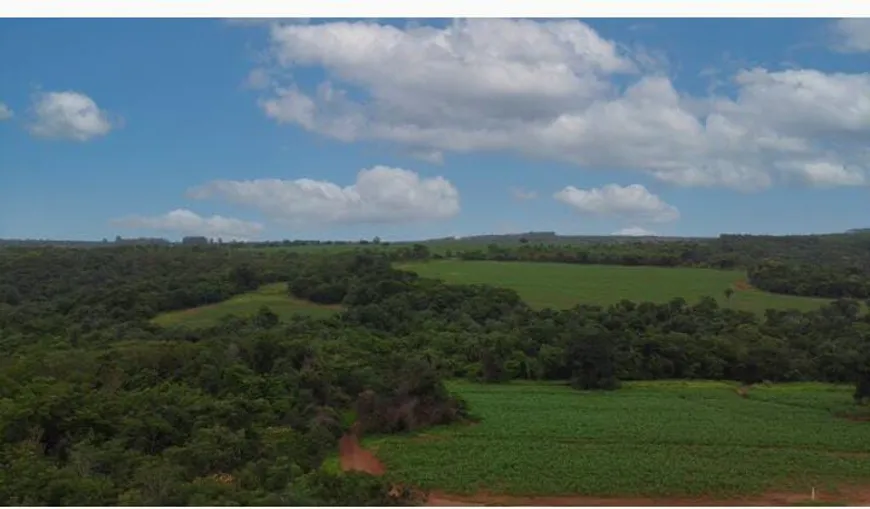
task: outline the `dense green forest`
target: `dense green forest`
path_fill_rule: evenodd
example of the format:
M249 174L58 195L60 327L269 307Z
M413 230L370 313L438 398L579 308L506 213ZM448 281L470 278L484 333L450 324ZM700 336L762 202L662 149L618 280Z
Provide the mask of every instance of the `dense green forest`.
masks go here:
M340 475L320 467L355 421L368 433L393 433L466 419L475 411L445 389L444 379L463 378L493 383L519 379L565 380L579 390L619 388L620 381L674 378L737 380L745 383L813 380L854 384L857 404L870 394L870 317L855 300L841 299L815 312L769 311L762 317L720 306L711 298L689 306L682 298L663 304L624 302L609 307L581 306L567 310L532 310L511 290L479 285L451 285L392 268L396 258L424 259L433 255L422 245L391 251L302 254L280 249L236 249L218 245L165 247L156 245L85 249L7 247L0 251L0 425L4 438L0 454L0 502L9 505L380 505L413 503L411 491L394 491L382 479L361 474ZM210 329L159 328L148 321L158 313L216 302L265 284L284 281L294 296L325 304L342 303L347 311L322 321L302 317L283 323L268 308L249 319L231 318ZM606 247L561 248L526 244L503 251L491 248L482 256L561 256L579 263L591 263L592 253L607 253L624 262L675 259L681 265L744 264L740 237L731 255L667 243ZM813 261L818 246L763 257L787 264ZM856 256L828 266L849 267L860 265L859 250L850 244L829 257ZM779 279L797 288L808 275L771 268Z
M137 247L99 250L49 249L0 251L0 347L5 353L0 362L0 425L4 438L0 456L0 502L7 505L389 505L409 502L379 479L364 475L338 475L320 470L322 459L334 452L338 439L355 420L369 432L387 432L455 421L465 416L464 403L448 394L435 370L417 353L393 350L379 335L359 328L347 329L340 322L320 323L304 319L282 325L268 309L252 320L230 320L219 328L205 331L163 330L149 324L148 318L159 311L213 302L292 273L295 255L261 252L232 252L219 248L180 248Z
M815 380L833 382L854 382L863 369L870 344L870 317L855 300L840 299L816 312L768 310L762 320L752 313L721 307L710 297L690 306L681 297L664 304L624 302L605 308L585 305L566 310L532 310L511 290L481 285L449 285L392 268L387 257L352 254L310 259L291 276L288 287L294 296L324 303L342 303L349 308L340 318L345 326L375 331L387 338L403 338L402 347L423 352L431 364L445 377L468 377L492 383L516 378L566 380L580 388L614 388L620 379L638 380L672 378L730 379L746 382Z

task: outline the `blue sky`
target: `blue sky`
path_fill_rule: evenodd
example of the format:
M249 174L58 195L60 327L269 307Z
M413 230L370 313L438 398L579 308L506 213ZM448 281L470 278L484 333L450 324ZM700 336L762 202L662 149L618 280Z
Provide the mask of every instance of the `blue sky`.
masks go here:
M87 239L200 234L225 238L413 238L551 229L564 234L656 233L662 235L712 236L732 232L777 234L837 231L870 225L870 74L870 24L865 20L582 20L523 21L373 20L232 21L222 20L5 20L0 28L0 237Z

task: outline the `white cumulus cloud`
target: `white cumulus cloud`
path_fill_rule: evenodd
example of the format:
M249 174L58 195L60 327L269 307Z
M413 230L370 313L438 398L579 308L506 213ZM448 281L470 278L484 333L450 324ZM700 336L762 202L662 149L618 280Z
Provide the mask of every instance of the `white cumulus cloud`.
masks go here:
M100 109L93 99L81 93L72 91L42 93L36 97L33 106L34 118L29 127L30 133L37 137L85 141L108 134L114 126L107 112Z
M661 223L677 220L680 216L679 212L676 207L666 203L657 196L651 193L643 185L635 184L622 187L616 184L610 184L600 188L580 189L573 186L568 186L554 194L555 199L571 207L581 214L592 215Z
M277 24L270 27L272 66L286 77L265 91L258 104L271 119L348 143L365 140L389 142L415 153L511 152L606 171L638 171L669 183L684 186L719 186L748 191L760 189L785 181L798 181L808 185L859 185L865 182L868 169L864 140L870 139L870 73L828 73L811 69L772 70L763 68L741 69L729 77L734 92L727 95L692 96L675 88L674 83L647 63L652 50L625 51L625 44L605 39L581 21L478 20L456 21L445 27L417 26L398 27L370 22L332 22L304 25ZM326 78L311 90L285 78L297 68L322 68Z
M845 52L870 52L870 19L866 18L849 18L837 20L833 24L833 29L835 49Z
M163 215L151 217L134 216L113 220L112 224L122 227L134 229L145 229L187 235L199 235L211 238L221 238L229 240L242 240L256 237L263 229L263 224L224 217L217 214L210 217L203 217L187 209L176 209Z
M242 181L220 180L207 183L188 191L188 196L195 199L219 198L238 205L253 207L275 220L293 224L330 223L397 223L445 219L455 216L460 210L459 193L452 183L442 177L422 178L415 172L398 168L377 166L359 171L355 184L343 187L332 182L307 179L288 180L264 179Z
M655 232L640 227L634 226L621 229L612 233L612 235L617 236L632 236L641 237L652 236L656 236Z
M10 108L4 103L0 101L0 121L11 119L14 115L14 113L11 108Z

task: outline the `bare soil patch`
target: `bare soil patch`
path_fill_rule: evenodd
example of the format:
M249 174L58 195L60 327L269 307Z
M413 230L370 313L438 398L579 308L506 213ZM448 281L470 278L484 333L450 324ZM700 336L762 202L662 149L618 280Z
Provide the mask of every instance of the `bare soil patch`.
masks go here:
M740 291L748 291L753 289L753 287L745 280L738 280L732 285L735 290Z
M379 476L385 472L385 468L378 458L370 451L362 447L359 441L358 432L358 427L355 426L352 430L344 435L339 441L340 466L343 471L357 471Z

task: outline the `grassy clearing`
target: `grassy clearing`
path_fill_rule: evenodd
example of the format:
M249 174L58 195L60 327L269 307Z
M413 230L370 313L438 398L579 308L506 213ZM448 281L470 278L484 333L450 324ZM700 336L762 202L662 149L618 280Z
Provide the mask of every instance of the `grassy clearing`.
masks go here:
M568 308L580 303L610 305L621 300L665 302L675 297L682 297L691 303L704 296L715 297L723 306L729 305L737 309L760 312L770 308L810 310L817 308L829 300L772 294L752 289L744 289L738 282L746 280L743 271L723 271L708 269L607 266L548 263L471 261L447 260L400 265L404 269L413 271L425 277L436 277L452 283L470 284L483 283L511 288L517 291L526 302L535 307ZM725 288L736 289L729 304L724 294Z
M376 437L366 441L385 464L389 477L426 489L465 495L480 491L512 495L667 496L677 497L754 495L772 489L799 491L830 490L837 486L870 479L870 429L867 424L835 417L832 411L850 407L851 388L818 384L753 388L748 399L737 397L734 384L714 382L648 382L627 384L622 390L608 393L581 393L559 385L518 383L498 386L457 383L450 386L469 401L475 413L483 419L479 424L446 427L411 436Z
M318 318L330 316L337 311L338 306L324 306L288 296L286 283L276 283L262 286L256 291L236 296L226 301L215 304L160 314L153 319L154 323L165 327L182 325L193 328L217 325L222 317L230 314L242 317L255 315L263 305L267 306L282 320L286 320L295 315L302 314Z

